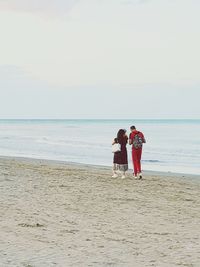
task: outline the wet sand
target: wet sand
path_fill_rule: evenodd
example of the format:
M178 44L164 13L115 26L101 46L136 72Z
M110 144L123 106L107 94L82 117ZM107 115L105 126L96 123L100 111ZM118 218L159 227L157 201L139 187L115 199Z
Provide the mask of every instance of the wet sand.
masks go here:
M111 178L111 171L107 168L41 160L13 158L0 158L0 266L27 267L48 267L55 266L64 267L73 266L77 267L91 266L148 267L152 266L161 267L186 266L191 267L200 267L200 177L192 180L190 176L159 174L153 173L147 173L142 181L133 179L130 172L125 180Z

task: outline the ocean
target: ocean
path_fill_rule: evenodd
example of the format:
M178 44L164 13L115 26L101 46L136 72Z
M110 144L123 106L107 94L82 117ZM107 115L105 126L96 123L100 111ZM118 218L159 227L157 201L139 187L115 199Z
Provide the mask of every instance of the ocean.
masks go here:
M120 128L127 129L128 134L131 125L135 125L138 129L144 133L147 143L144 144L142 165L144 170L147 170L196 174L200 175L200 120L137 120L135 119L125 120L33 120L0 120L0 156L14 156L65 161L70 162L90 164L112 166L112 161L111 144L118 131ZM131 147L128 145L129 164L129 168L132 169L131 154Z

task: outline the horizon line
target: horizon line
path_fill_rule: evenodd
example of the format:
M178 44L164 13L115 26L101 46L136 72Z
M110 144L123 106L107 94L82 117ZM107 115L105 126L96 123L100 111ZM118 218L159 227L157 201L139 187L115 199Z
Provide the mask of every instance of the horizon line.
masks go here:
M107 121L112 120L200 120L200 118L0 118L0 120L32 120L109 120Z

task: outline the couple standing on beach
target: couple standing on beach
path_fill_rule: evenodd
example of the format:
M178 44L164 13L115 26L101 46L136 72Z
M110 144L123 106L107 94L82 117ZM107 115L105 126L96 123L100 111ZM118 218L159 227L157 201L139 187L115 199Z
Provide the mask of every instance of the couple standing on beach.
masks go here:
M118 177L117 171L121 173L123 179L125 178L125 174L128 169L128 161L127 149L126 147L128 142L132 147L132 158L134 171L134 175L135 179L142 179L141 163L141 159L143 143L147 143L142 132L138 131L137 130L135 126L131 126L130 128L131 134L130 132L129 139L126 133L126 130L122 129L119 130L117 134L117 138L115 138L112 144L112 149L114 154L113 163L113 176L111 177L115 178Z

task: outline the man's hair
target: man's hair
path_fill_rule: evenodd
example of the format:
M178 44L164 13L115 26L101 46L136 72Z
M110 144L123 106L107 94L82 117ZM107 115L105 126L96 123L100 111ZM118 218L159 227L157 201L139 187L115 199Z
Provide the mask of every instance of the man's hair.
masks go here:
M135 130L137 128L135 126L131 126L130 128L131 130Z

